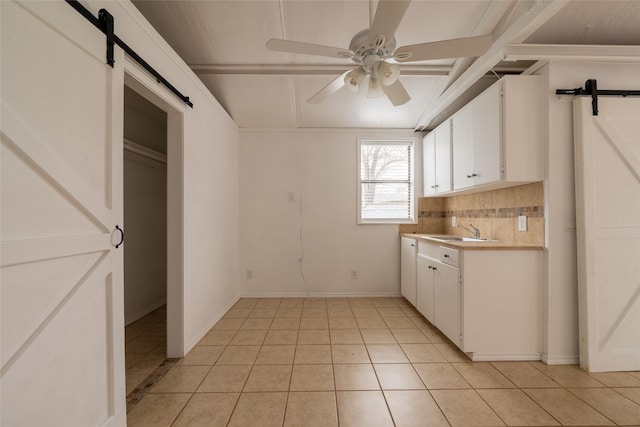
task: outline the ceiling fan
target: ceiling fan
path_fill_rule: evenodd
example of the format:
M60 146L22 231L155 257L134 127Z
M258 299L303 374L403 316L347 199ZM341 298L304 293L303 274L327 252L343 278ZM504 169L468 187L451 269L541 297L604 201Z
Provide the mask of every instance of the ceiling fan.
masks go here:
M346 85L349 90L358 92L366 76L369 76L368 97L373 98L386 95L394 106L402 105L411 99L405 88L399 80L400 67L397 63L461 57L481 56L492 44L492 36L480 36L454 39L403 46L396 49L396 41L394 35L411 1L407 0L379 0L375 15L370 21L370 27L359 32L352 38L348 49L280 39L271 39L266 44L268 49L274 51L350 59L359 66L346 71L310 98L307 103L319 103ZM370 0L370 15L372 9Z

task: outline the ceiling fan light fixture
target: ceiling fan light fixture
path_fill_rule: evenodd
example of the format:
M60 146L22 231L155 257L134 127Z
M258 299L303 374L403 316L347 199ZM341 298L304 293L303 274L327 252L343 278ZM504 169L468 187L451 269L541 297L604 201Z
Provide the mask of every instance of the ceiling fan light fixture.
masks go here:
M400 66L396 64L393 64L383 61L378 64L377 71L378 75L381 81L384 86L388 86L396 82L400 74Z
M361 84L365 76L365 71L361 67L357 67L359 68L354 69L347 74L344 79L345 84L348 89L353 92L358 92Z
M384 96L385 94L383 87L382 81L380 78L376 78L370 77L367 98L376 98Z

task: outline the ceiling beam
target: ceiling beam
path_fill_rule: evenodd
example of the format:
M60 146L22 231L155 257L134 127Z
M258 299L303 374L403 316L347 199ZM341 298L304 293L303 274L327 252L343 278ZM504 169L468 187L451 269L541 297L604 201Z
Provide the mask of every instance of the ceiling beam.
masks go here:
M188 66L198 75L282 75L297 76L320 75L340 75L351 66L329 65L314 65L300 64L270 65L246 64L226 65L208 64L194 64ZM452 66L440 65L411 65L401 64L402 76L448 76L452 69ZM520 73L527 68L514 62L513 64L501 64L501 66L492 68L498 73L507 74Z
M492 0L487 6L484 12L476 24L469 36L480 36L494 33L495 30L504 18L512 13L509 13L515 8L518 3L514 1L510 6L508 1L500 0ZM434 96L434 100L456 80L473 62L475 58L467 57L457 58L446 82L443 86Z
M301 64L275 64L271 65L253 64L196 64L188 66L197 74L235 75L338 75L343 73L350 68L355 68L357 64L339 65L335 65L319 64L315 65ZM402 64L402 75L429 76L447 76L451 69L451 66L439 65L406 65Z
M432 120L474 84L484 75L492 70L505 57L504 52L505 47L514 40L520 41L527 37L539 28L566 5L568 1L564 0L528 1L520 1L497 26L495 31L498 35L494 34L495 41L485 54L477 58L475 62L463 73L433 102L427 108L416 125L415 130L420 131L425 129L431 124Z
M504 49L504 60L508 61L529 60L563 61L567 62L571 61L592 62L631 62L636 63L640 62L640 46L633 46L629 45L619 46L597 45L552 45L530 44L509 44Z

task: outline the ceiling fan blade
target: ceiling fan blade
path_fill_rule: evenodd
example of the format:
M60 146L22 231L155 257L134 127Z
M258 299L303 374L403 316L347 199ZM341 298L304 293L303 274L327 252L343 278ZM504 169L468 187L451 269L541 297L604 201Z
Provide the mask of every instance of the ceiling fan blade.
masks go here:
M398 106L404 104L410 100L411 98L402 84L398 79L392 85L386 86L382 86L385 93L394 106Z
M372 43L378 35L383 35L388 43L392 40L397 29L405 13L411 2L410 0L379 0L375 16L370 31L370 36Z
M447 40L404 46L397 49L394 55L397 62L406 62L439 59L463 57L476 57L485 53L491 45L493 41L492 36L489 35L485 36L480 36Z
M343 59L347 59L352 57L354 53L350 50L333 47L307 43L280 39L271 39L265 43L267 48L272 51L322 56L329 57L334 57Z
M322 102L331 95L335 93L345 85L345 81L344 80L347 74L353 70L349 69L332 81L310 98L309 98L306 103L317 104Z

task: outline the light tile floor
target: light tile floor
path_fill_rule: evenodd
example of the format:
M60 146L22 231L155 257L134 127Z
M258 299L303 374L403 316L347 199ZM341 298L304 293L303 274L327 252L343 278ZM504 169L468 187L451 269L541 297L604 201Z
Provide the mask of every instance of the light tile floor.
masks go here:
M590 374L575 366L548 366L540 362L472 362L434 328L402 298L274 298L239 300L186 357L178 361L139 402L129 406L128 426L354 426L473 426L640 425L640 372L626 372ZM145 339L143 333L134 336L137 327L127 331L127 376L140 375L159 357L158 342ZM146 328L162 328L150 320Z
M127 394L131 393L140 383L149 377L161 364L166 358L166 306L162 306L144 317L132 323L125 328L125 358Z

